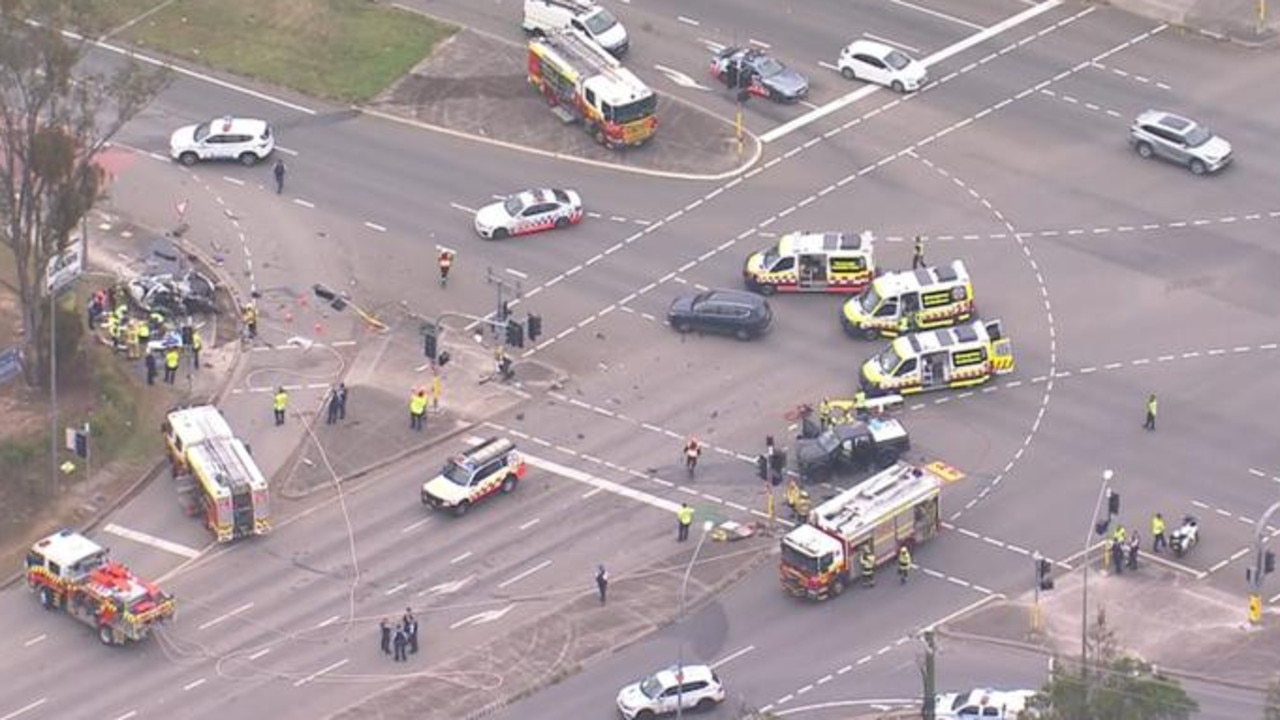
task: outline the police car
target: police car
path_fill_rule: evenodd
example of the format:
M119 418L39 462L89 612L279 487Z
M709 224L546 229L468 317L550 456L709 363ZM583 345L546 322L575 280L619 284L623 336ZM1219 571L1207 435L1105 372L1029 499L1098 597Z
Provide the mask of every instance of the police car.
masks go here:
M170 156L184 165L190 166L201 160L236 160L247 166L251 166L264 159L274 151L275 139L271 126L264 120L240 118L226 116L203 123L182 127L172 133L170 140Z
M502 239L511 236L528 234L579 223L584 215L581 198L576 191L567 189L536 189L521 192L479 209L475 217L475 230L484 239Z

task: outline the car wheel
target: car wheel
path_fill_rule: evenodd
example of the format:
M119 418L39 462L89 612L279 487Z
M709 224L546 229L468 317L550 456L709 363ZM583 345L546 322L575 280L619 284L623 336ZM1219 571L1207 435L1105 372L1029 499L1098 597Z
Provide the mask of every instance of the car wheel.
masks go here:
M699 712L710 712L715 706L715 701L710 698L701 698L695 705L695 710Z
M504 480L501 486L501 492L508 494L514 491L517 486L517 478L513 475L508 475Z
M193 166L199 159L196 153L192 152L184 152L179 157L179 161L185 166Z
M837 597L841 595L845 588L844 580L837 576L833 581L831 592L833 597Z
M258 156L251 152L244 152L239 157L239 162L246 167L250 167L256 164L259 160Z
M453 513L455 517L461 517L467 514L471 504L467 501L463 501L453 508Z
M1207 173L1207 168L1203 161L1196 159L1192 159L1189 164L1189 168L1192 173L1193 174L1198 176Z
M1151 158L1153 154L1153 148L1148 142L1139 142L1136 146L1136 151L1142 158Z
M103 645L112 646L117 644L114 631L110 626L104 625L99 627L98 636Z
M878 338L880 334L878 329L869 327L862 330L862 334L865 339L869 340L873 340Z
M56 603L53 593L47 588L42 588L40 591L39 596L41 604L46 610L54 610Z
M651 710L646 709L638 711L635 716L635 720L654 720L655 716Z
M777 290L774 286L766 284L760 285L756 288L760 293L765 296L771 296L775 294Z
M753 335L747 328L743 328L739 327L734 332L734 337L741 341L748 341L752 339Z
M569 220L565 217L557 218L554 224L556 229L562 229L569 225Z
M851 81L856 79L856 74L852 67L846 66L840 70L842 76L846 79Z
M498 240L506 239L509 235L508 231L504 228L498 228L493 231L492 236L493 239Z
M891 85L891 89L896 93L900 94L904 93L905 89L904 85L899 81L894 80Z
M691 325L686 321L675 321L672 325L675 330L680 333L684 334L690 332L692 329Z

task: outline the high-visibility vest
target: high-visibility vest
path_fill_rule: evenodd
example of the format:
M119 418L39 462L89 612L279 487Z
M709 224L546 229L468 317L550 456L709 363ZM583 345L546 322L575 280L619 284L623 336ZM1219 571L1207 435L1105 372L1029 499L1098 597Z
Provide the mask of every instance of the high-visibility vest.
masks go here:
M139 340L144 343L150 338L150 328L148 323L142 321L137 328L137 336Z
M909 550L905 546L898 552L898 564L900 569L909 569L911 564L911 556Z
M170 369L177 369L179 362L179 352L175 349L171 349L166 352L165 359L166 367Z
M694 510L692 507L684 506L677 511L678 522L683 525L687 525L691 524L694 514Z
M1160 535L1164 533L1166 527L1165 523L1161 517L1156 516L1152 518L1151 525L1151 530L1153 535Z
M861 570L866 574L869 574L874 571L875 565L875 558L873 554L869 552L865 552L860 555L859 562Z
M427 405L427 397L423 394L415 394L411 397L409 405L411 413L415 415L419 415L424 413Z
M1113 536L1114 541L1117 543L1124 543L1126 535L1125 534L1125 530L1123 526L1120 526L1115 529Z
M281 411L285 410L287 399L287 393L282 390L274 395L273 406L274 410Z
M1147 411L1149 415L1155 416L1157 411L1157 400L1153 398L1148 400L1147 405Z
M203 348L203 343L200 335L198 331L193 332L192 339L192 348L197 351Z

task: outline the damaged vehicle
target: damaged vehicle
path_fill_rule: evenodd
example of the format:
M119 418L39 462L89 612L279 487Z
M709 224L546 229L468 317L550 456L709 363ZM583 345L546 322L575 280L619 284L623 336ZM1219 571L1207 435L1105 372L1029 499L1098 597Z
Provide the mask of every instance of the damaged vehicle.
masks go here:
M196 270L186 270L181 272L146 275L127 282L127 287L130 298L140 308L149 313L156 312L170 316L216 313L215 291L217 285L212 278Z

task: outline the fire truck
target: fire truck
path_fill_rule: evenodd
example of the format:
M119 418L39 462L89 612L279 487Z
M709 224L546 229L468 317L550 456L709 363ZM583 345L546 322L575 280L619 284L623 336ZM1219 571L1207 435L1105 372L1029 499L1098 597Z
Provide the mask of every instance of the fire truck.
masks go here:
M814 508L805 523L788 532L781 541L780 579L784 587L794 596L820 600L841 594L858 572L858 558L865 548L870 548L877 566L894 561L900 544L913 547L934 537L941 527L940 510L941 479L927 468L899 462Z
M245 444L235 436L219 409L211 406L197 406L171 412L162 426L168 451L172 476L182 504L188 515L202 517L219 542L227 542L247 536L268 534L271 529L269 508L270 496L268 484Z
M27 584L48 611L60 610L95 628L99 638L105 645L120 645L141 640L159 623L174 616L175 604L172 596L136 576L124 565L108 560L108 550L73 530L63 530L34 543L25 559Z
M569 122L582 122L584 129L601 144L612 149L641 145L656 132L656 96L651 89L613 57L579 31L568 29L532 39L528 43L528 79L533 88L543 96L556 114Z

